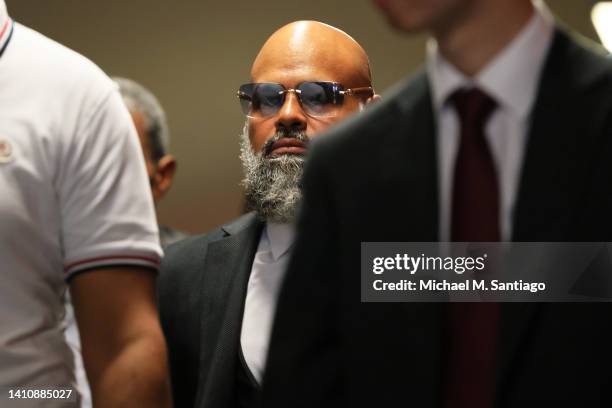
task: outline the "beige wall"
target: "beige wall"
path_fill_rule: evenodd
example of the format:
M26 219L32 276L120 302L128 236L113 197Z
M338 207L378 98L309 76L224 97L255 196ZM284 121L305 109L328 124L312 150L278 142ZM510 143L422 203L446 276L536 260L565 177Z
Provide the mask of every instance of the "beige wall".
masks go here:
M179 160L179 169L175 185L159 209L161 221L193 233L206 231L237 215L241 207L241 191L238 185L241 175L238 153L238 136L244 120L234 95L239 84L248 81L250 65L257 51L269 34L285 23L300 19L315 19L337 26L355 37L369 53L373 69L375 87L381 92L422 64L424 52L424 38L409 38L392 31L369 0L265 0L261 1L153 0L108 0L104 1L66 0L7 0L8 11L15 19L76 50L93 60L109 74L133 78L151 89L159 98L167 111L172 137L172 150ZM563 21L589 37L595 37L589 18L590 4L588 0L549 0L548 4Z

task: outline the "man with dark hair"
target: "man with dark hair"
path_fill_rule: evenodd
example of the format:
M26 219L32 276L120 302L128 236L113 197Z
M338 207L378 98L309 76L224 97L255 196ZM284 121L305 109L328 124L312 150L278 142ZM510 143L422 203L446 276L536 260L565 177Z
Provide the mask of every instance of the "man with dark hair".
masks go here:
M360 283L361 242L377 242L612 241L612 61L582 44L557 25L543 3L526 0L376 0L393 26L404 32L429 32L427 68L400 85L382 102L315 143L304 177L304 198L294 252L279 299L264 388L265 408L363 406L467 407L610 406L612 377L602 374L612 365L612 309L605 304L393 303L362 303Z
M247 119L240 141L247 204L251 212L205 235L190 238L168 248L160 284L159 301L162 324L168 342L174 398L178 406L196 406L202 408L251 407L256 405L265 365L269 334L276 301L276 293L282 279L293 241L293 219L301 196L298 184L310 140L331 125L358 111L366 104L376 98L372 89L368 59L363 49L346 33L325 24L309 21L300 21L282 27L268 39L254 61L251 73L252 81L240 87L238 95Z

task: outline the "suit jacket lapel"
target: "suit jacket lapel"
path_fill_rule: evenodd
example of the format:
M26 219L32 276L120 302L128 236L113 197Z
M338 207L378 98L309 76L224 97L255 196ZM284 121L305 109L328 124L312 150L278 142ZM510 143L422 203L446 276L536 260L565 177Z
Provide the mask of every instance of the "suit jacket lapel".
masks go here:
M205 261L203 265L201 331L200 376L199 381L200 387L196 401L196 406L201 407L227 406L231 398L234 384L244 301L253 258L259 241L262 223L251 213L223 227L226 237L220 240L212 242L208 245Z

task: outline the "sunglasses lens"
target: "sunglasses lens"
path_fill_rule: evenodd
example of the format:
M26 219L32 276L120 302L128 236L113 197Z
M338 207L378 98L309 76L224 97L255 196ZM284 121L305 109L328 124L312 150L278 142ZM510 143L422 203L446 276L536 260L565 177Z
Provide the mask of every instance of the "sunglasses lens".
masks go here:
M338 112L339 107L343 104L344 96L342 93L343 89L341 85L333 82L311 81L307 81L299 84L295 91L285 89L282 84L274 83L250 83L240 86L238 94L243 111L248 117L255 118L262 118L272 116L278 113L285 101L285 96L288 91L295 92L305 113L311 116L318 117L324 117L335 116Z
M273 115L280 109L284 101L284 89L280 84L268 83L251 83L240 86L239 91L239 99L243 112L249 117L265 117Z
M300 92L299 96L303 107L307 114L318 117L335 116L343 101L343 95L339 93L342 89L338 84L330 82L302 82L298 89Z
M276 114L283 104L285 97L283 93L284 89L280 84L266 83L256 84L252 97L252 106L251 108L252 116L267 117Z
M239 87L238 95L240 104L243 111L245 115L250 116L251 114L251 103L254 85L255 84L244 84Z

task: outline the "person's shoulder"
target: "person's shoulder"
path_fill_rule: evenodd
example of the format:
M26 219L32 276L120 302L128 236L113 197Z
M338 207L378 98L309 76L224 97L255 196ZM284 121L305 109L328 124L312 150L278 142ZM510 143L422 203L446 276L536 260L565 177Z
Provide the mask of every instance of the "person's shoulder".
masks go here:
M206 255L209 243L217 241L261 223L253 212L249 212L238 217L206 233L197 235L191 236L169 245L164 250L165 254L162 263L162 274L169 273L185 273L185 271L200 270L203 261Z
M190 293L193 287L193 283L197 281L197 277L201 272L204 262L208 243L223 237L223 231L219 228L208 233L199 235L194 235L170 245L164 249L164 256L161 263L158 279L158 295L161 307L171 306L173 299L178 299Z
M165 254L162 263L162 271L169 269L179 269L184 270L186 266L198 261L204 256L208 243L223 238L224 234L221 226L207 233L191 236L169 245L164 250Z
M551 61L549 61L549 71L562 71L566 72L568 77L573 79L578 87L587 88L599 87L603 83L607 83L609 87L612 87L612 57L602 46L587 38L577 33L562 27L557 27L551 53ZM608 89L606 93L612 96Z
M173 297L184 292L188 292L193 288L193 284L204 269L205 259L208 253L209 244L219 241L231 235L252 227L259 223L255 214L251 212L243 215L204 234L191 236L170 245L164 249L164 256L161 263L158 286L160 295L165 298L169 296Z
M331 127L329 131L313 141L311 154L315 161L323 161L330 162L330 157L337 159L345 158L350 160L371 154L372 149L377 149L385 145L387 137L395 137L396 133L389 131L402 123L402 118L411 110L421 104L430 103L429 92L429 83L424 70L420 70L414 75L397 83L388 91L384 93L381 100L370 104L361 112Z
M170 227L166 225L161 225L160 223L159 228L159 232L162 248L165 248L173 244L183 240L189 237L189 234L179 230Z
M43 91L55 92L58 99L64 94L73 97L79 94L103 97L116 89L115 84L98 66L86 57L30 28L19 23L15 23L13 36L6 52L12 68L19 71L20 76L32 82L32 89L37 88Z

